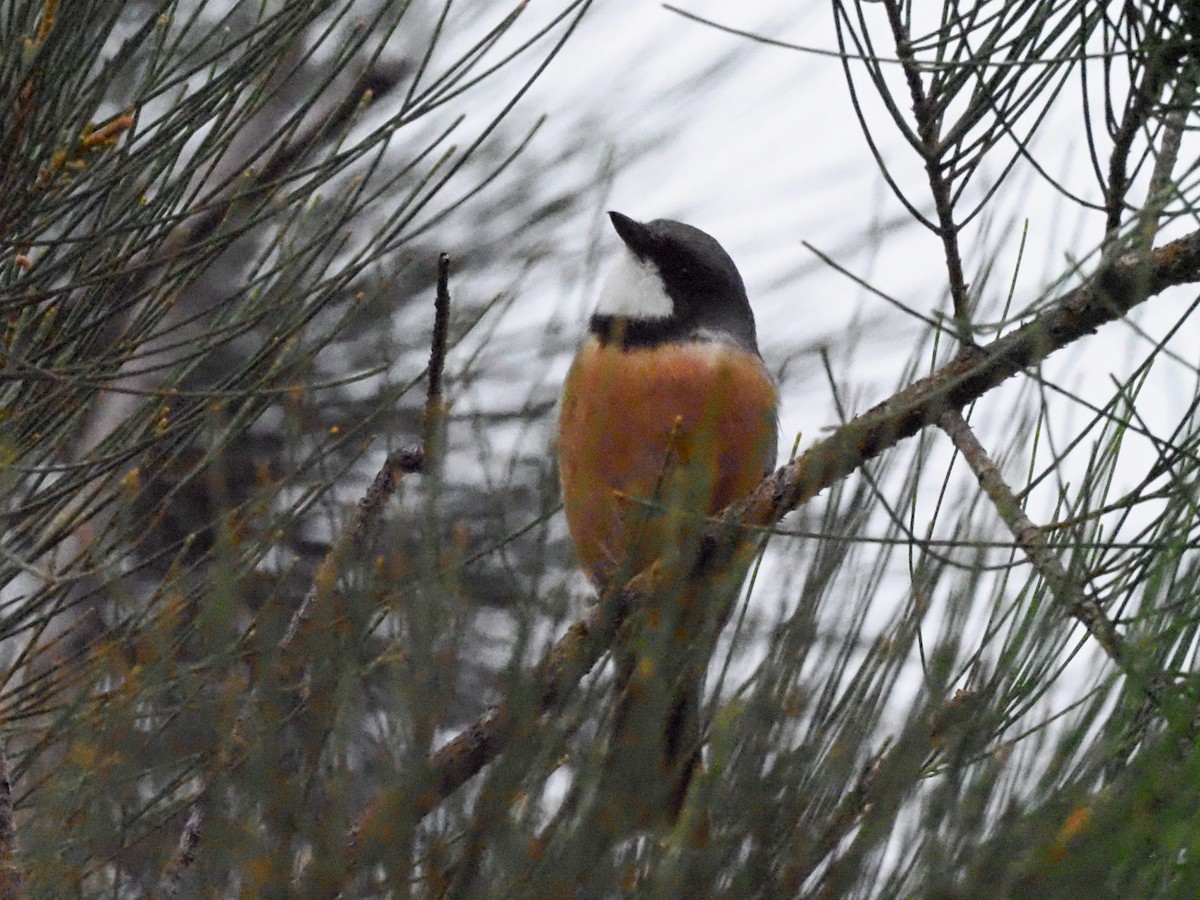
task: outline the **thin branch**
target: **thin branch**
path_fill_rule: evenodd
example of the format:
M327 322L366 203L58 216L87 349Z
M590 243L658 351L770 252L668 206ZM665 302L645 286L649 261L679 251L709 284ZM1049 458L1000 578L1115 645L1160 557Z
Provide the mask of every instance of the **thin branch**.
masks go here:
M907 29L897 0L884 0L896 48L910 91L923 160L938 219L937 232L942 241L959 340L965 345L974 344L971 336L967 292L958 240L958 229L954 221L951 187L943 173L942 162L947 146L940 141L938 132L939 116L938 104L926 93Z
M442 380L447 344L447 337L449 320L450 298L448 282L451 259L448 253L443 252L439 256L438 262L434 325L432 334L426 407L426 442L430 437L429 432L430 420L436 415L441 415L442 397Z
M1128 172L1128 158L1137 134L1148 119L1169 76L1176 68L1183 50L1174 48L1155 54L1153 46L1148 55L1141 83L1132 88L1133 97L1127 104L1121 124L1113 136L1114 144L1110 155L1108 179L1104 187L1106 214L1106 240L1111 243L1118 235L1130 180Z
M1082 623L1114 662L1123 670L1127 670L1127 656L1123 638L1108 618L1095 597L1088 594L1065 570L1040 529L1027 516L1013 492L1005 482L999 470L957 409L950 409L943 412L938 424L951 439L976 476L981 486L1033 566L1041 575L1058 604Z
M449 254L442 252L439 257L438 263L434 321L431 343L428 384L423 425L422 465L428 465L430 460L441 461L441 445L446 413L442 392L442 378L445 360L449 322L450 298L448 283L451 260Z
M1158 231L1161 217L1167 205L1179 193L1172 183L1172 174L1177 161L1186 121L1196 99L1197 86L1194 75L1181 76L1176 83L1173 100L1165 119L1164 131L1147 192L1147 198L1141 217L1140 248L1151 247Z

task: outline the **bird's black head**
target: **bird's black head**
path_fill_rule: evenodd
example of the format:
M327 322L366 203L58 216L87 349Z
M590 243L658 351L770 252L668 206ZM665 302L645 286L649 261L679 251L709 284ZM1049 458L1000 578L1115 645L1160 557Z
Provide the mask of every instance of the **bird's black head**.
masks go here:
M741 277L732 259L713 237L690 225L664 218L642 223L616 212L608 213L627 251L605 282L590 328L602 340L621 339L625 348L694 340L726 342L757 353L754 319Z

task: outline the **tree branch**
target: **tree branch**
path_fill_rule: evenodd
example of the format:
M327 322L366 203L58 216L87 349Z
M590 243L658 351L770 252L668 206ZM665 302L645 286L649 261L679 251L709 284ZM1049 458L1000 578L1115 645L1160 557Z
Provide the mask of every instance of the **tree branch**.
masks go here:
M965 344L973 344L970 328L968 296L958 241L958 227L955 222L950 183L943 170L943 157L949 145L942 142L939 133L939 111L933 98L929 96L922 82L919 66L913 51L910 36L897 0L885 0L885 5L897 52L910 92L922 156L938 220L937 234L942 241L955 319L959 340Z
M1124 316L1129 310L1169 287L1200 281L1200 230L1150 252L1128 254L1015 331L982 347L964 347L948 365L853 419L764 480L750 496L733 505L722 518L725 523L708 531L714 547L728 542L722 532L745 526L770 526L826 488L907 437L936 422L947 409L961 409L1026 367L1037 365L1054 352L1095 331L1100 326Z
M997 467L957 409L949 409L941 417L939 425L962 454L1002 519L1009 528L1030 562L1041 575L1058 604L1084 625L1117 666L1128 673L1124 639L1106 615L1099 602L1071 578L1047 542L1043 533L1027 516Z
M1109 162L1108 182L1104 186L1106 217L1106 237L1109 242L1115 241L1119 233L1121 217L1126 207L1126 196L1130 183L1128 168L1129 158L1136 136L1149 119L1166 82L1175 72L1183 50L1177 47L1157 48L1153 45L1144 64L1143 77L1141 83L1131 86L1132 97L1128 100L1123 118L1113 137L1113 145Z
M698 567L721 567L738 548L739 538L746 526L771 526L823 490L904 439L937 422L946 411L962 408L1011 376L1113 320L1168 287L1200 281L1200 235L1200 230L1149 253L1128 255L1017 330L984 347L964 347L949 364L849 422L764 480L750 496L733 505L706 529ZM643 571L616 593L599 601L587 618L574 622L538 666L536 700L520 712L502 704L493 708L429 757L430 791L420 798L402 798L393 792L380 796L352 828L350 852L359 852L366 844L385 841L391 822L403 802L415 803L425 815L495 758L517 736L535 732L540 723L602 656L629 611L660 587L665 575L657 564Z

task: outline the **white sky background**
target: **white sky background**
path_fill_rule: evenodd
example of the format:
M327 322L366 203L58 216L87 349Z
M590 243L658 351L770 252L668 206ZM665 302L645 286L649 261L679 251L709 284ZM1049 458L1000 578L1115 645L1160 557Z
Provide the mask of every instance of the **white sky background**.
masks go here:
M551 145L567 128L594 127L596 146L622 152L651 140L652 146L616 173L609 197L597 196L587 216L559 240L559 252L527 273L499 332L516 336L534 328L550 334L539 355L520 350L528 382L558 385L570 357L557 351L581 335L599 284L562 293L598 245L602 271L619 246L602 213L612 208L641 219L666 217L684 220L715 235L738 263L756 313L761 349L770 369L782 372L781 454L802 430L801 450L839 421L817 349L826 345L839 390L854 415L893 393L925 327L818 261L801 243L808 241L849 269L925 315L948 309L945 266L939 239L917 227L889 228L905 211L884 184L851 107L841 64L836 58L759 45L687 20L648 0L606 0L589 14L568 48L517 107L516 117L550 116L537 141ZM1027 166L1018 165L992 202L990 216L979 217L962 235L962 248L969 282L983 259L995 254L996 269L984 292L980 319L996 321L1014 271L1023 225L1029 233L1012 309L1029 307L1070 263L1093 255L1103 233L1103 213L1083 211ZM1152 346L1136 329L1161 337L1196 293L1178 288L1153 299L1132 314L1136 328L1118 322L1054 357L1042 369L1047 379L1102 405ZM734 27L805 46L836 49L831 6L828 2L734 4L694 0L683 7ZM1092 203L1103 203L1080 126L1078 78L1073 75L1032 149L1049 174ZM1137 410L1148 428L1166 437L1194 395L1200 334L1190 320L1171 344L1185 362L1158 361L1139 400ZM932 204L919 162L876 103L866 102L876 139L919 209L932 216ZM1018 377L980 402L972 420L985 447L997 450L1013 435L1018 396L1029 380ZM486 408L530 388L511 380L511 367L503 380L481 383L458 403ZM1142 452L1127 450L1113 494L1136 484L1154 462L1146 441ZM1052 409L1056 440L1067 440L1091 414L1064 400ZM1048 478L1028 502L1033 521L1046 522L1054 505L1058 483ZM906 592L906 573L898 569L892 597L880 597L880 626ZM551 448L552 415L540 433L512 433L512 442ZM977 191L989 187L1012 149L1010 145L976 176ZM1023 454L1004 470L1013 485L1023 487L1029 458ZM450 248L461 236L462 218L438 226ZM934 462L922 490L937 491L945 467ZM579 180L581 173L544 171L547 182ZM1195 144L1185 140L1180 167L1194 167ZM1186 219L1163 232L1160 242L1196 226ZM558 5L533 3L529 15L545 17ZM736 56L711 77L700 76L731 53ZM739 671L747 672L756 654L744 648ZM457 290L486 294L488 286L459 284ZM1083 460L1081 456L1065 465L1066 480ZM1145 197L1144 176L1129 196ZM794 557L774 562L783 567L805 564ZM882 4L867 8L885 25ZM1153 515L1149 505L1130 525ZM492 449L508 450L501 434ZM926 526L919 506L916 529ZM874 96L863 78L862 96ZM971 482L960 462L956 472Z

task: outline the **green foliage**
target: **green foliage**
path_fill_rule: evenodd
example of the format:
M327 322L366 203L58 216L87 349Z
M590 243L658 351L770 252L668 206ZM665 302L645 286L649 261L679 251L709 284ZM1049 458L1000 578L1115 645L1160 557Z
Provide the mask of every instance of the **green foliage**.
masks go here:
M16 0L0 8L0 609L0 722L16 813L0 798L0 895L15 872L32 896L252 895L373 896L1192 896L1198 889L1196 648L1200 617L1196 498L1200 429L1189 305L1139 341L1119 379L1089 368L1083 388L1048 364L983 397L965 414L992 460L930 428L857 470L760 536L771 544L710 668L706 759L676 823L602 841L582 797L602 783L614 697L600 659L626 611L615 594L572 625L552 460L539 455L498 465L490 441L549 417L553 398L536 388L498 409L459 414L454 403L516 362L491 352L509 298L454 300L444 406L427 405L423 390L438 251L455 254L453 287L532 264L586 191L531 186L529 174L582 157L600 182L608 173L581 130L550 151L513 120L515 103L574 32L589 3L453 6L399 2L243 3ZM944 252L946 315L913 314L922 330L898 389L1057 302L1067 286L1173 234L1196 231L1194 13L1184 4L922 3L833 3L852 103L889 187ZM1021 172L1048 179L1046 122L1074 113L1095 195L1058 183L1065 203L1098 210L1093 254L1052 274L1039 296L1023 296L990 227ZM392 451L382 480L366 490L385 453L425 437L423 475ZM646 773L619 770L613 792L636 797ZM434 246L431 229L443 224L464 235L462 248ZM1156 407L1164 369L1186 388ZM904 137L902 151L881 150L888 127ZM993 460L997 484L981 489L980 466ZM836 404L853 405L829 364Z

